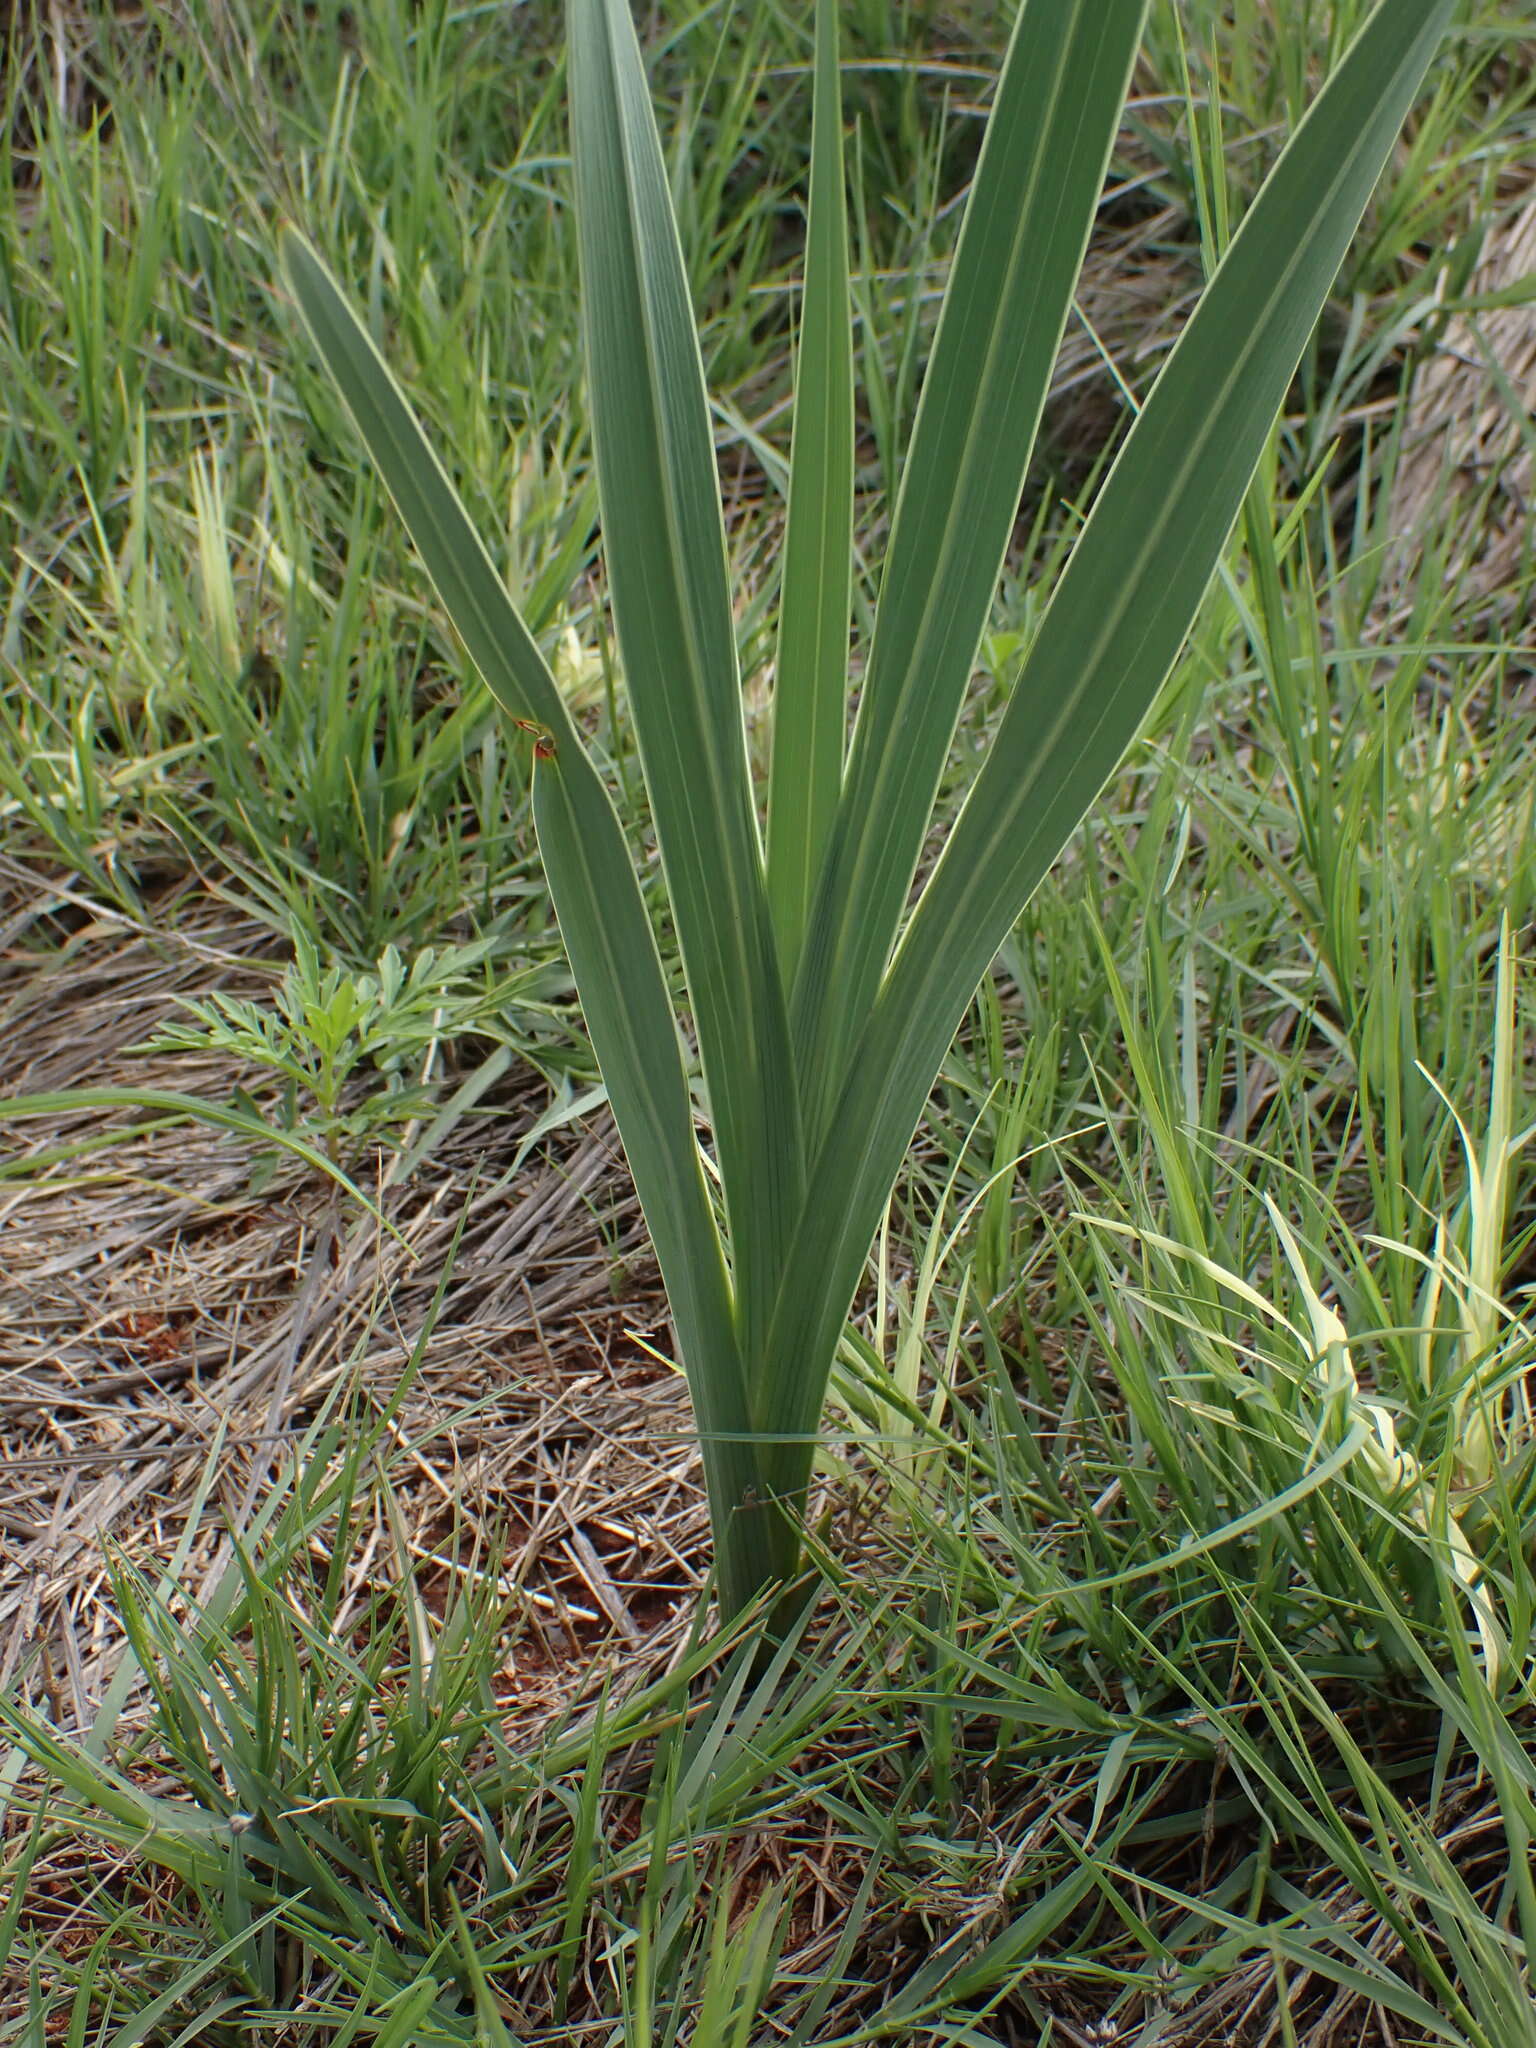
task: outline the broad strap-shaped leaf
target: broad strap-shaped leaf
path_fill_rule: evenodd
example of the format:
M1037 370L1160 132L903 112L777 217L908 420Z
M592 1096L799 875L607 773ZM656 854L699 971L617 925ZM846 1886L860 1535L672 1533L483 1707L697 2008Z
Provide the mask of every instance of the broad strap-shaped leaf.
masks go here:
M1032 448L1101 190L1143 22L1146 0L1025 0L1015 24L967 208L903 473L845 788L794 990L796 1057L811 1079L807 1135L819 1136L842 1081L849 1046L866 1019L897 936L948 750L1017 513Z
M1248 213L1121 451L1047 610L990 754L908 927L854 1053L809 1179L809 1195L773 1327L772 1352L784 1371L782 1426L789 1437L814 1425L823 1399L819 1363L830 1355L892 1182L935 1075L982 974L1143 721L1198 608L1298 361L1397 133L1452 15L1454 0L1381 0L1299 127ZM780 1484L797 1469L786 1456L779 1460Z
M791 983L841 789L846 732L852 551L854 424L852 333L836 0L817 0L815 31L815 80L805 278L796 366L794 416L776 667L768 822L768 885L782 972Z
M584 754L559 749L534 763L534 813L539 842L584 1016L614 1110L675 1319L700 1439L717 1540L723 1612L735 1613L785 1567L779 1556L743 1557L743 1542L728 1535L734 1518L755 1519L754 1506L768 1501L752 1436L751 1402L726 1277L694 1138L675 1028L653 936L618 819ZM596 816L593 783L608 820Z
M332 377L447 609L451 622L492 693L512 718L532 721L563 741L576 736L557 684L514 606L448 475L432 449L390 369L316 251L294 227L284 227L280 248L281 267L306 327Z
M681 1049L654 935L617 814L548 670L470 520L389 369L316 253L292 230L282 243L283 268L304 319L460 636L496 699L512 717L537 723L534 807L543 859L588 1027L665 1282L701 1428L720 1437L722 1448L706 1460L727 1508L753 1485L747 1394L727 1275L695 1137Z
M569 0L569 65L584 339L607 571L624 672L699 1043L725 1197L744 1350L757 1352L804 1182L797 1099L790 1068L786 1002L773 939L747 756L720 504L702 367L663 159L627 0Z

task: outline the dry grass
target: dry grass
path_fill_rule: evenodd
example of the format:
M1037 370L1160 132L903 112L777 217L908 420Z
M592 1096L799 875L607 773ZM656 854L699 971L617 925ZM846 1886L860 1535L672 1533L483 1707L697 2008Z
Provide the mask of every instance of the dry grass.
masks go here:
M632 1647L670 1630L696 1593L708 1530L681 1382L641 1348L666 1345L665 1313L630 1186L606 1118L536 1149L514 1178L505 1170L545 1096L538 1076L524 1072L471 1128L461 1127L414 1182L380 1191L398 1238L342 1212L318 1184L288 1172L254 1195L241 1143L193 1125L154 1129L0 1187L0 1539L7 1553L0 1604L0 1672L40 1659L67 1724L84 1725L120 1645L101 1555L104 1542L147 1564L189 1542L187 1581L195 1585L217 1570L227 1529L243 1525L275 1460L344 1383L381 1406L393 1392L425 1324L456 1233L462 1231L446 1292L399 1422L398 1500L416 1556L452 1573L465 1546L503 1553L507 1589L518 1593L526 1629L508 1660L547 1674L573 1648L613 1634ZM5 906L12 939L0 970L0 1015L18 1088L47 1091L78 1084L175 1087L223 1101L235 1076L194 1060L131 1055L183 990L262 988L264 933L216 908L184 897L153 937L107 915L82 922L61 948L20 945L18 926L56 933L60 909L13 900ZM15 1126L12 1165L102 1133L100 1113L77 1113L48 1128ZM367 1547L352 1568L367 1583Z
M1536 402L1536 185L1510 196L1487 230L1483 252L1469 288L1470 298L1493 300L1517 290L1523 298L1450 318L1418 373L1412 391L1392 503L1392 526L1407 540L1396 568L1398 581L1407 582L1421 563L1427 536L1450 550L1446 575L1489 600L1520 591L1528 579L1532 545L1530 517L1536 450L1531 424Z

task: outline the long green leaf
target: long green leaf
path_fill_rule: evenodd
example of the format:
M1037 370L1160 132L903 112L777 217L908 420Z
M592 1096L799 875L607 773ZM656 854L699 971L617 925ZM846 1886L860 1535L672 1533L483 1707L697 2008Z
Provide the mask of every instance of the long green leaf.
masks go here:
M535 722L562 742L575 741L575 731L554 678L516 610L449 477L432 450L390 370L317 253L296 229L286 226L281 237L281 268L309 333L338 388L366 446L420 553L456 630L490 690L511 717Z
M383 359L313 249L291 229L283 235L282 266L304 318L456 628L495 698L514 719L530 719L541 728L534 788L535 819L551 891L583 1002L583 1010L667 1288L702 1430L721 1442L708 1458L718 1522L755 1489L747 1397L727 1275L693 1129L691 1103L664 974L620 822L553 681L459 499Z
M1139 41L1146 0L1026 0L1015 24L967 209L902 479L846 784L795 988L794 1041L811 1090L808 1132L817 1137L842 1081L847 1050L866 1019L898 932L946 756L1007 546Z
M612 831L596 830L585 758L557 752L535 763L534 812L539 842L589 1033L610 1095L678 1329L709 1484L723 1611L739 1612L764 1584L792 1568L793 1545L762 1478L754 1437L751 1393L730 1307L730 1295L689 1121L687 1166L677 1154L689 1108L661 969L626 845L604 788L597 791L613 820ZM690 1168L685 1206L673 1184ZM661 1231L651 1208L662 1202Z
M990 754L903 939L847 1069L847 1079L814 1163L807 1202L776 1315L770 1351L784 1369L778 1484L798 1481L792 1438L816 1424L822 1397L820 1366L834 1344L887 1195L933 1079L981 975L1145 717L1201 600L1298 360L1397 133L1451 16L1454 0L1381 0L1289 143L1237 234L1126 442L1048 608Z
M56 1117L88 1109L133 1109L167 1121L193 1121L230 1132L249 1141L288 1151L316 1172L326 1176L399 1237L375 1203L325 1151L296 1132L268 1122L252 1111L187 1094L164 1090L106 1086L77 1088L0 1099L0 1118ZM72 1145L54 1151L52 1157L67 1156L76 1148ZM79 1149L88 1150L103 1140L87 1140Z
M792 979L841 788L846 730L852 547L854 432L852 336L836 0L817 0L814 101L804 295L796 369L795 404L776 672L768 820L768 884L782 972Z
M569 0L569 62L584 338L607 570L624 671L699 1042L726 1204L744 1350L756 1354L804 1183L796 1095L789 1060L787 1009L772 931L748 763L717 479L702 368L667 179L628 0Z

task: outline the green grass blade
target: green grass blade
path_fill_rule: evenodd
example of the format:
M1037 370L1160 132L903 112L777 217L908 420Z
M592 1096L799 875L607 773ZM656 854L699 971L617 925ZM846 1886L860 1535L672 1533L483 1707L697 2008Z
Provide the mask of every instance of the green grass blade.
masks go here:
M803 1183L797 1100L789 1062L787 1011L772 932L748 764L717 479L702 368L663 160L628 0L572 0L568 10L572 136L585 348L607 570L628 691L697 1032L723 1183L745 1351L756 1352Z
M748 1427L745 1385L727 1276L694 1134L690 1098L663 969L618 817L552 679L459 499L392 375L318 257L291 231L284 236L283 265L304 317L459 634L497 700L515 718L532 718L544 731L535 778L535 818L553 899L582 999L583 1010L668 1291L702 1430L731 1442ZM710 1459L717 1519L752 1486L750 1446L739 1445Z
M1248 214L1123 449L1051 602L990 754L891 965L813 1166L801 1231L791 1252L770 1349L785 1371L781 1425L788 1435L815 1427L821 1401L820 1362L830 1355L889 1190L927 1094L977 983L1041 878L1134 735L1179 647L1213 570L1298 359L1398 131L1451 16L1453 0L1382 0L1310 110ZM783 1484L798 1470L787 1447Z
M866 1018L899 928L949 745L1017 513L1024 478L1102 184L1143 22L1145 0L1027 0L1015 25L967 210L904 470L846 784L795 988L795 1043L812 1077L812 1133L835 1097L848 1047Z
M846 730L852 547L854 435L852 334L836 4L821 0L816 12L814 104L803 308L796 369L795 407L776 674L768 820L768 887L783 974L791 982L841 789Z
M329 1178L367 1213L393 1231L380 1209L345 1171L299 1131L289 1130L235 1104L223 1104L190 1094L160 1089L102 1086L0 1098L0 1119L67 1116L85 1109L128 1109L146 1112L157 1121L193 1121L227 1131L255 1145L287 1151L317 1173ZM120 1130L47 1155L49 1161L132 1135ZM31 1156L5 1163L0 1178L13 1166L17 1174L30 1171L41 1162Z

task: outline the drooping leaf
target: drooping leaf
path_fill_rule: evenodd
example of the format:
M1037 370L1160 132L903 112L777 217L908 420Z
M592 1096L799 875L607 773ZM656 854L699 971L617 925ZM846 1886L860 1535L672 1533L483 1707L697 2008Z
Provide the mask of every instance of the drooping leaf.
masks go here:
M582 998L584 1014L665 1281L702 1429L720 1442L709 1456L711 1485L723 1512L754 1488L746 1388L727 1273L696 1144L686 1077L664 974L631 857L617 815L545 664L399 386L316 253L291 230L283 239L283 268L305 319L455 626L491 691L512 718L536 724L535 817L552 896Z

